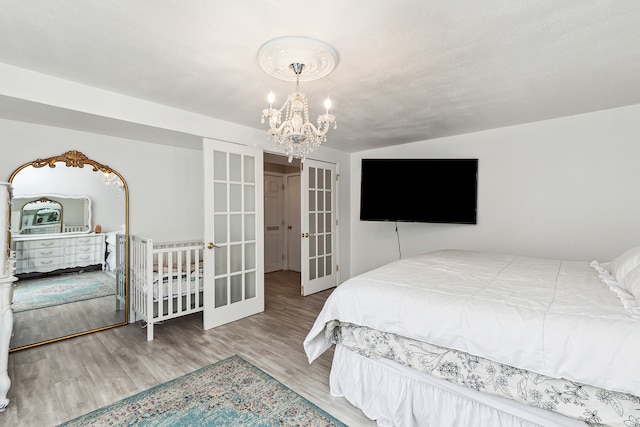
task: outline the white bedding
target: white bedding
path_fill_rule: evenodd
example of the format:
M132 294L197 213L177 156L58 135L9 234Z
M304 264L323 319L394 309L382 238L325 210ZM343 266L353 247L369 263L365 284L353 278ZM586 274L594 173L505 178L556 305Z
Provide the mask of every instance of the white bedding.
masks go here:
M556 378L563 378L611 390L640 395L640 371L637 360L640 349L640 321L634 318L588 263L456 250L443 250L395 262L351 279L338 287L329 298L304 343L310 363L329 347L324 337L324 324L332 319L364 326L455 349L513 366Z
M345 349L337 344L333 359L330 377L331 395L338 397L344 397L355 406L361 409L368 418L375 420L379 426L392 426L415 427L421 426L442 427L494 426L507 427L586 427L585 422L542 409L517 403L510 400L479 392L473 389L461 387L450 382L417 371L384 358L370 359ZM389 398L389 396L402 396L402 398ZM383 389L384 393L375 392Z

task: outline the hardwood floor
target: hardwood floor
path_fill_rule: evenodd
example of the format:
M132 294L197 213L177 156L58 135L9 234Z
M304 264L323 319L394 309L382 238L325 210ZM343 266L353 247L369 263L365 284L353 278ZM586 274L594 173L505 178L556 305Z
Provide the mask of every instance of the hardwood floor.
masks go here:
M238 354L346 424L352 426L376 426L343 398L335 398L330 395L328 382L333 350L328 351L312 364L308 363L302 343L331 290L305 297L299 296L299 274L286 271L265 274L265 312L207 331L202 330L202 313L171 320L156 327L154 341L146 342L146 331L137 323L13 353L9 355L9 373L12 383L8 396L10 403L5 413L0 413L0 426L53 426L233 355Z
M105 326L125 322L125 311L114 311L115 302L115 295L85 300L43 308L14 313L14 322L13 335L11 339L10 348L17 348L78 333L89 330L101 328Z
M115 295L103 297L56 305L43 308L31 309L14 313L14 324L10 347L13 349L70 335L115 324L125 322L125 310L115 311ZM73 280L84 273L74 272L62 275L46 275L49 280L60 280L67 276L71 276ZM22 286L28 286L31 281L40 282L44 277L34 277L33 279L21 278L16 283L16 289ZM15 291L13 301L15 306L19 297ZM111 278L114 291L115 291L115 276ZM104 274L101 272L93 272L88 274ZM99 280L105 280L102 275Z

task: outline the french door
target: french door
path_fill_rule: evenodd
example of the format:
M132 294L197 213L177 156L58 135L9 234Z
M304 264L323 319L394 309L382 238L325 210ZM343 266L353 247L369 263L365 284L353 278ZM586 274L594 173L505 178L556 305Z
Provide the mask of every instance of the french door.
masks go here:
M204 329L208 329L264 311L264 258L263 235L263 153L261 149L240 145L205 139L203 143L204 161L204 206L205 210L204 239L205 244L204 267Z
M336 215L337 185L337 176L335 164L306 159L302 173L301 198L302 196L301 213L302 231L301 264L302 295L309 295L338 285L338 258L336 250L336 233L338 224Z

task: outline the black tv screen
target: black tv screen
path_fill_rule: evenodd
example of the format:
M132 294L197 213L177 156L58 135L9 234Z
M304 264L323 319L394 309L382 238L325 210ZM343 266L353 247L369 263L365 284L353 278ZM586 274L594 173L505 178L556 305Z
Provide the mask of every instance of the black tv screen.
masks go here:
M368 221L394 221L440 223L454 223L477 224L477 181L478 159L362 159L360 219Z

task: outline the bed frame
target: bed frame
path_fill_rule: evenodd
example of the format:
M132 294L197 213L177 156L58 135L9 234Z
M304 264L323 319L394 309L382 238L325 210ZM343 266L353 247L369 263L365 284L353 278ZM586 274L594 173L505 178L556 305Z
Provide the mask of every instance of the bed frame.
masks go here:
M152 239L135 236L130 236L130 261L129 266L130 300L131 308L136 318L140 318L147 329L147 341L153 340L154 324L182 316L203 311L203 276L202 265L204 244L199 242L154 243Z
M504 427L587 427L586 423L551 411L481 392L426 374L384 358L371 359L353 352L338 344L335 349L330 376L330 391L332 396L344 398L381 426L420 427L424 426L439 427L497 426Z

